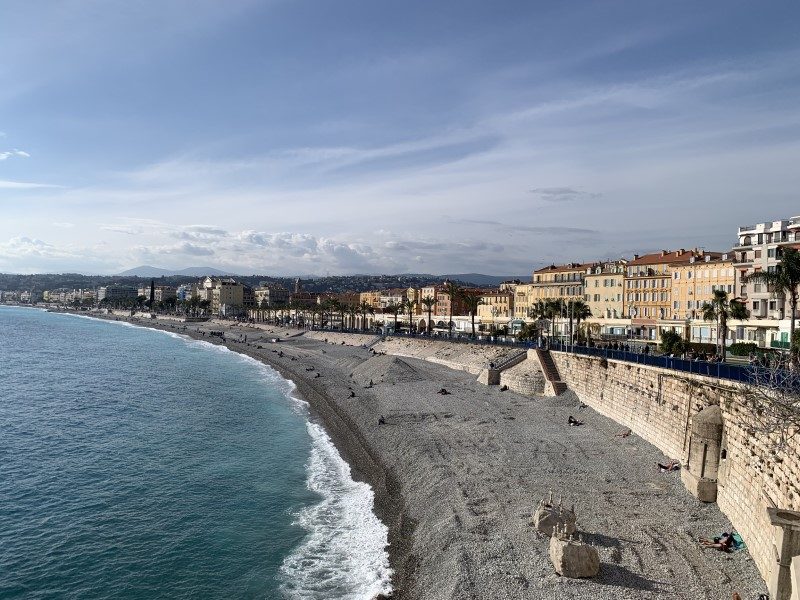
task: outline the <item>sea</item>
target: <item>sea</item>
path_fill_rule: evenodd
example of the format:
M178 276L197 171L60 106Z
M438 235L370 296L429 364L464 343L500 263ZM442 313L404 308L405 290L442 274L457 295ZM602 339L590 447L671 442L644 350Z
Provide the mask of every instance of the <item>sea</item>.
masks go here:
M391 590L386 527L373 513L374 495L368 484L356 482L323 428L310 418L307 404L293 395L294 385L260 362L215 345L173 334L116 322L26 308L0 307L0 599L248 598L330 600L366 600Z

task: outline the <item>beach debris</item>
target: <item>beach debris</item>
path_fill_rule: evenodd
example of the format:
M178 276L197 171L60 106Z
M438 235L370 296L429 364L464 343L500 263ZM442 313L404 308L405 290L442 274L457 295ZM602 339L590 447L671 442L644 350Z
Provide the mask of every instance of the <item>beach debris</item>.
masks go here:
M549 550L549 555L556 572L561 576L573 578L590 578L596 576L599 572L600 564L599 555L595 547L583 542L581 535L576 539L572 533L568 533L566 528L553 527Z
M631 435L632 432L631 429L626 429L616 434L615 433L615 437L625 438Z
M444 395L449 395L450 393L449 391L444 388L441 388L437 393L437 394Z
M576 530L576 516L574 504L568 509L563 504L563 497L559 498L558 505L553 502L553 492L550 490L548 498L543 498L540 502L533 516L531 524L541 533L545 535L550 535L554 528L563 529L569 534L573 534Z
M568 425L573 426L580 426L584 424L582 421L577 420L574 416L570 415L569 414L568 421Z
M382 415L380 415L378 421L378 425L385 425L386 423L385 417Z

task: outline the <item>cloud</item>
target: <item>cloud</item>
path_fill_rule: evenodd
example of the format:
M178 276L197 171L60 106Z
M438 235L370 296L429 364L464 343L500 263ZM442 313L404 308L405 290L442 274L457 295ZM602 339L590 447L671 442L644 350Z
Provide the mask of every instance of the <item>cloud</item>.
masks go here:
M100 228L101 230L124 234L129 235L139 235L144 231L141 227L122 225L112 225L101 225Z
M27 189L52 188L60 188L63 187L58 185L27 182L21 182L4 180L0 180L0 189L20 189L18 190Z
M508 231L512 231L533 233L541 235L550 235L554 236L568 234L592 235L601 233L599 231L591 229L565 226L536 226L514 225L492 220L461 218L459 219L449 219L450 222L456 224L468 224L489 226Z
M24 151L15 149L8 151L0 152L0 162L12 157L18 157L29 158L30 154Z
M579 189L568 187L549 187L547 188L536 188L529 190L531 193L548 202L567 202L581 200L592 200L602 198L602 193L591 193Z
M50 224L55 227L66 229L70 229L76 226L75 225L74 223L66 222L54 222Z

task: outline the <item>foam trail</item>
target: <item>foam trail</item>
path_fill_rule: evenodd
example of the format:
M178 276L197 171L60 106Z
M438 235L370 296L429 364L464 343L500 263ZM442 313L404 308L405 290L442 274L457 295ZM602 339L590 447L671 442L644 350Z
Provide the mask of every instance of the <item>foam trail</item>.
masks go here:
M308 532L302 544L284 559L281 569L285 579L282 590L287 597L294 600L370 600L380 593L388 594L392 591L388 552L388 528L374 514L374 493L369 484L352 480L350 467L341 456L322 426L308 421L306 425L312 441L311 455L307 467L307 487L321 496L321 501L298 512L294 522ZM186 335L122 321L114 321L83 315L72 315L130 327L142 328L161 333L206 350L233 354L242 360L257 366L266 381L283 384L284 392L303 416L308 419L307 402L294 397L295 384L261 361L213 343L194 339Z
M296 523L309 532L302 544L285 559L281 569L286 578L283 590L288 598L307 600L370 600L378 594L391 592L391 573L387 550L388 528L374 515L374 492L368 484L354 481L351 477L349 465L342 459L326 432L320 425L309 422L307 427L312 440L312 449L308 467L307 487L322 497L319 503L303 509L297 514Z

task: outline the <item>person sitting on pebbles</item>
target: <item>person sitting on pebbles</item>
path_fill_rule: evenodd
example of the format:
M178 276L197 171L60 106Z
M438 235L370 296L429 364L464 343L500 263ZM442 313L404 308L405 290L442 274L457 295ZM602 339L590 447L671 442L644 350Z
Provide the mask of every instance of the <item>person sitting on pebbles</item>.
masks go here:
M574 418L574 416L570 415L569 414L568 421L568 425L571 426L580 426L584 424L584 423Z
M449 391L444 388L441 388L437 393L437 394L444 395L449 395L450 393Z

